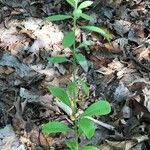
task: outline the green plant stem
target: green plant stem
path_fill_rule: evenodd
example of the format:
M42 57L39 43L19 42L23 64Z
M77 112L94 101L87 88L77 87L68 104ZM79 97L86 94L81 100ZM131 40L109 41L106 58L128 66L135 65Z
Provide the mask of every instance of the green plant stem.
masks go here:
M73 116L75 120L74 122L75 128L75 132L74 130L75 134L75 138L77 146L77 150L79 150L78 139L79 138L78 133L78 125L77 124L78 122L76 114L77 112L77 99L76 92L74 92L74 96L73 105L74 105L73 112ZM73 81L75 84L76 85L77 85L76 72L77 68L76 59L75 54L76 56L76 44L74 41L73 48ZM74 15L73 22L73 31L75 35L75 33L77 28L76 24L76 20L77 20ZM75 11L77 8L77 2L76 4Z
M75 59L76 51L75 53L76 49L76 44L74 41L73 48L73 81L77 86L76 73L77 66L76 61L76 57ZM76 103L76 94L74 91L74 111L73 109L74 113L75 115L76 113L76 108L77 110L76 106L77 108ZM75 34L76 28L76 20L74 17L73 24L73 31Z
M75 122L74 120L75 130L75 138L77 145L77 150L79 149L78 144L78 133L77 118L76 114L77 112L77 99L75 91L74 94L74 113L73 111ZM77 67L75 55L76 55L76 51L75 53L76 49L76 44L74 41L73 48L73 80L75 84L76 85L77 85L76 72ZM76 20L74 17L73 30L75 34L76 28Z

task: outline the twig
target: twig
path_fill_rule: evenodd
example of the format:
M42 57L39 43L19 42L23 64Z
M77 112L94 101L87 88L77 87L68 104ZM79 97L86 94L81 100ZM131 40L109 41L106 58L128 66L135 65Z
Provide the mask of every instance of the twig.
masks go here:
M101 126L109 130L110 130L114 131L115 129L116 128L111 125L104 123L93 118L88 116L85 116L87 117L83 117L91 120L92 120L92 121Z

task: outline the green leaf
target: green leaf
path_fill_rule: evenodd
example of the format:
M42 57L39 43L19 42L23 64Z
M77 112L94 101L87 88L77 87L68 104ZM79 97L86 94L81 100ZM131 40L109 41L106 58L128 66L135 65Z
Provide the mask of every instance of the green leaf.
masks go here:
M77 150L77 142L73 139L68 140L66 141L66 145L67 145L69 149L70 147L70 150Z
M80 137L83 133L83 132L81 128L78 128L78 134Z
M71 107L71 103L69 98L67 94L64 89L61 88L56 86L51 86L48 88L52 95L60 99L60 101L61 101L70 107Z
M85 1L81 3L78 8L81 9L88 7L91 5L92 5L93 2L91 1Z
M75 6L75 1L73 0L66 0L74 9Z
M99 33L105 38L109 41L112 39L112 35L108 32L98 27L94 26L83 26L80 28L84 29L95 32Z
M86 40L81 43L80 44L78 47L79 48L85 47L86 49L87 46L94 45L94 42L90 40Z
M92 116L105 115L109 114L111 111L111 107L109 103L110 102L108 102L104 100L99 100L101 101L97 101L88 107L81 115L82 116Z
M62 56L58 55L60 56L55 56L48 59L51 63L61 63L69 61L69 60L65 58L67 57Z
M89 87L88 86L83 80L79 79L80 84L82 89L85 93L88 97L89 95Z
M83 19L88 20L89 20L89 21L93 19L94 18L84 13L82 13L81 16Z
M67 32L64 37L63 40L63 44L64 48L71 47L75 42L75 33L73 32Z
M82 14L82 10L81 9L78 9L74 10L73 14L76 19L78 19Z
M86 59L85 56L80 53L79 53L75 55L77 61L81 66L86 73L88 71L88 67L89 67Z
M44 124L42 128L42 132L47 133L56 133L63 132L67 132L71 130L67 125L61 122L50 122L45 124Z
M90 138L94 135L96 127L95 128L95 123L92 121L86 118L83 118L79 120L79 128L81 128L81 129L88 139L92 139Z
M85 146L83 147L82 147L78 150L99 150L97 147L93 146Z
M75 96L73 95L77 93L77 86L75 82L70 81L67 86L67 91L70 97Z
M54 16L50 16L46 18L47 20L52 21L57 21L64 20L72 18L72 16L66 15L52 15Z

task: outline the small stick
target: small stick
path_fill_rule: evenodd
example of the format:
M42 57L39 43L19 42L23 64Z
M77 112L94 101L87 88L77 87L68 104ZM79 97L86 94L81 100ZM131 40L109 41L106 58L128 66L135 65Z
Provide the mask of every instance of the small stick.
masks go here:
M101 126L109 130L110 130L114 131L115 129L116 128L111 125L104 123L93 118L88 116L85 116L87 117L83 117L91 120L92 120L92 121Z

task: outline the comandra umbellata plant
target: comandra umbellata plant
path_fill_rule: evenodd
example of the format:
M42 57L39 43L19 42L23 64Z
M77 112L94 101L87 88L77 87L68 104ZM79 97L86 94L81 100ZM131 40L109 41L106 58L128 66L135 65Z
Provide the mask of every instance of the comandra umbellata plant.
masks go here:
M72 27L69 32L67 32L64 36L62 43L64 48L70 48L72 52L72 56L70 60L69 60L64 56L56 56L49 58L49 61L53 63L60 63L67 62L72 63L72 75L72 79L67 85L66 89L56 86L51 86L50 85L49 90L52 95L57 98L59 104L65 108L65 110L69 116L73 123L72 128L68 127L65 123L55 121L44 124L42 128L42 132L49 133L55 133L74 132L74 138L72 139L67 139L66 144L70 150L98 150L98 148L94 146L88 145L80 147L78 142L79 137L83 134L89 139L94 135L96 127L95 122L94 122L92 117L95 116L105 115L110 113L111 109L111 107L109 103L105 100L95 100L95 103L92 104L81 113L79 113L79 110L77 106L77 101L79 100L78 95L79 87L82 87L81 88L85 94L89 95L89 88L86 82L76 75L77 65L77 64L81 65L81 66L86 73L88 70L88 64L85 56L80 52L80 48L90 45L90 42L86 40L82 42L77 46L76 41L76 34L77 29L86 30L99 33L100 34L106 39L109 41L111 39L111 35L99 27L87 25L88 26L78 26L76 21L80 18L87 20L91 20L93 18L92 17L83 12L83 9L88 7L88 6L92 5L93 1L88 1L80 2L80 0L66 0L71 6L73 8L72 15L61 14L47 17L48 21L60 21L70 19L72 22Z

